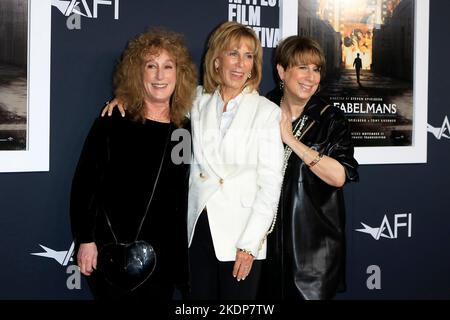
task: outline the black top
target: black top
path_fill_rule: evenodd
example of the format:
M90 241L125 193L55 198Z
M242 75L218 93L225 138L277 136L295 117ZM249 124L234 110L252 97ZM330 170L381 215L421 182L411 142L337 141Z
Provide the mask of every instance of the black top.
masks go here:
M134 241L152 191L167 137L176 129L174 125L147 120L143 123L121 117L117 111L113 116L96 119L85 142L73 180L71 199L71 218L73 234L77 243L96 242L98 249L105 243L113 242L114 239L105 219L106 212L118 241L124 243ZM147 241L154 247L158 261L154 276L162 273L177 283L187 282L187 228L186 223L189 164L174 164L171 159L172 149L179 141L169 141L162 169L152 202L138 239ZM189 130L189 124L183 128Z
M268 238L267 261L262 278L262 294L269 297L281 299L331 299L339 289L345 288L345 208L342 188L337 188L327 184L314 174L304 162L293 152L290 156L284 177L279 206L276 226L273 233ZM306 105L303 114L307 116L300 140L309 147L337 160L345 168L346 182L358 181L357 162L352 155L354 151L348 122L341 110L330 105L320 98L313 96ZM273 91L269 96L272 101L279 104L281 96Z

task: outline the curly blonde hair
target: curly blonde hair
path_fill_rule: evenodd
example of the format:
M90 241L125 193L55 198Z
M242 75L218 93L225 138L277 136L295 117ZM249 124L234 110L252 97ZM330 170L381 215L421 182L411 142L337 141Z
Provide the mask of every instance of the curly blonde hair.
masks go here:
M144 98L145 92L143 81L143 71L145 64L145 58L149 55L158 55L162 50L166 50L176 61L176 83L175 88L170 100L170 119L178 128L182 125L193 103L197 81L197 71L190 54L184 42L183 36L180 34L157 27L159 28L152 28L131 40L122 55L122 59L117 66L114 78L115 95L128 106L128 114L132 120L145 122L145 117Z
M251 78L247 80L246 84L250 89L258 90L262 77L262 49L261 44L253 29L234 21L230 21L221 24L213 33L209 39L208 46L204 61L204 68L203 85L205 93L213 93L221 83L220 77L215 68L214 62L222 52L227 50L245 40L254 53L254 61L251 73Z

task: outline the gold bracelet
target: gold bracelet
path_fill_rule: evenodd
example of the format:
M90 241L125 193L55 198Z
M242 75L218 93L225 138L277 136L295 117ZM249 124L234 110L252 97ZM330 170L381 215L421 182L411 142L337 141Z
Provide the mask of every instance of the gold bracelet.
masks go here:
M315 165L322 159L323 155L324 154L319 153L309 164L309 167L313 167Z
M251 251L246 249L239 248L237 249L241 252L243 252L252 256L253 258L254 256Z

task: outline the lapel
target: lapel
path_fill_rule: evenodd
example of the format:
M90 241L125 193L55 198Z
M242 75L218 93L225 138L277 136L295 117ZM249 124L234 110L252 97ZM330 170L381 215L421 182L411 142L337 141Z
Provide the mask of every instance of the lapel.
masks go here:
M321 99L315 96L313 96L307 104L305 108L304 114L308 116L308 118L305 124L305 129L301 131L303 132L299 138L300 142L303 137L311 128L316 123L320 123L322 114L331 106Z
M200 144L205 160L214 173L220 178L225 178L240 168L238 167L246 162L247 142L250 137L254 117L256 113L259 100L259 94L255 91L251 92L247 89L244 89L242 98L240 102L234 118L220 145L220 132L217 117L217 105L219 96L216 92L209 95L205 95L200 104L200 123L199 127L200 133Z
M250 151L248 144L252 131L255 130L253 123L257 109L259 100L259 95L256 90L252 92L246 88L243 92L243 96L240 102L234 118L223 139L219 151L219 155L223 161L227 164L223 166L225 176L230 175L238 169L240 165L246 164L248 160L247 156Z
M219 142L220 134L217 116L217 110L218 96L216 92L212 94L205 94L201 102L199 130L200 130L200 146L205 159L209 166L218 177L224 177L224 172L222 162L219 155Z

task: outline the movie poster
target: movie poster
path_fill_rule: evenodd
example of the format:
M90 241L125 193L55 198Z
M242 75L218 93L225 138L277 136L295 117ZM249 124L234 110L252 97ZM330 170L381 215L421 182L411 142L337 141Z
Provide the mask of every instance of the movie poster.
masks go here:
M345 112L350 123L354 143L356 147L370 147L411 146L413 142L413 113L414 109L413 98L414 33L414 0L298 0L298 34L311 37L318 41L324 50L327 62L325 75L320 94L327 98L331 104Z
M0 150L26 150L27 124L27 42L28 20L28 5L27 0L23 0L15 1L7 0L0 3L0 48Z
M51 0L0 0L0 172L14 172L49 171L49 148L50 88Z

